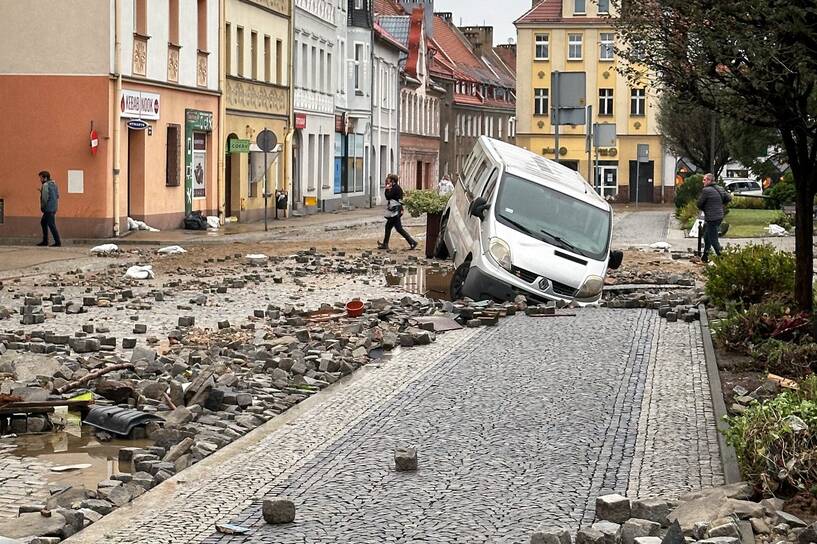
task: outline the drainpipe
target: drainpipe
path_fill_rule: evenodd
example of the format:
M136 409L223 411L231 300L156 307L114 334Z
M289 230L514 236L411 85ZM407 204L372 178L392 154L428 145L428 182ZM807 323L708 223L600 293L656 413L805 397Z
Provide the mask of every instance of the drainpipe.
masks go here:
M226 32L225 28L226 16L225 0L219 0L219 89L220 93L219 100L219 111L218 118L219 126L217 134L218 142L216 146L218 159L217 174L217 213L223 225L225 222L226 204L224 200L226 193L225 165L226 157L226 129L225 125L226 119L226 42Z
M114 0L114 17L115 21L114 32L114 66L115 86L114 96L112 100L113 126L113 211L114 218L113 237L120 237L120 155L121 121L119 115L119 101L122 90L121 59L121 43L120 0Z
M292 192L292 155L293 151L292 147L294 135L294 91L293 87L294 77L294 68L292 51L294 36L294 22L295 18L294 9L295 11L294 2L291 0L288 3L289 10L288 37L288 61L287 75L288 79L287 83L288 93L287 131L284 140L283 153L284 185L289 197L288 210L290 215L293 208L293 203L291 199Z
M370 115L369 127L369 140L370 144L368 157L364 159L364 163L368 162L369 166L368 174L370 178L369 189L369 208L374 208L374 189L375 177L371 174L374 167L371 159L374 153L374 104L375 54L374 55L375 46L374 19L370 12L370 22L371 26L370 33L370 67L369 71L370 77L369 111Z

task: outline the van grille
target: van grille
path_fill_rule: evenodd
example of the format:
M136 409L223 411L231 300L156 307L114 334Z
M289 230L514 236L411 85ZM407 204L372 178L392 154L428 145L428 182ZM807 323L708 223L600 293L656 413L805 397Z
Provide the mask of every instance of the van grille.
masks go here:
M571 297L575 296L578 290L569 286L558 282L552 281L552 286L553 292L562 296Z
M524 281L528 283L532 283L540 276L533 272L514 266L512 268L512 273Z

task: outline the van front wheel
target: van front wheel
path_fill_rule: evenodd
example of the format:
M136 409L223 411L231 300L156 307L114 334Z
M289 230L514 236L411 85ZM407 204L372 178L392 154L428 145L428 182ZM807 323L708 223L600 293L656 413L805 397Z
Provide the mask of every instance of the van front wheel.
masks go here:
M449 292L451 300L454 301L464 298L463 291L464 285L470 269L470 261L464 261L454 272L450 284Z

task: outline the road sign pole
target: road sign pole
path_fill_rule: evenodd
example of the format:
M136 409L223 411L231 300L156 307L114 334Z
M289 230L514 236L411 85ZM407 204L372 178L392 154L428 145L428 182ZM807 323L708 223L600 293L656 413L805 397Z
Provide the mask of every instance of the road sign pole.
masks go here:
M640 161L637 156L636 177L636 184L635 207L638 208L639 202L639 197L640 175Z
M264 219L265 231L268 231L268 174L267 159L268 155L266 151L263 151L264 155Z
M591 158L592 140L592 105L588 105L586 113L587 117L586 128L586 147L588 166L587 164L588 172L588 182L592 183L595 187L595 182L592 178L592 162Z
M553 95L555 130L555 158L556 162L559 162L560 151L559 150L559 133L560 121L559 82L559 71L553 71Z

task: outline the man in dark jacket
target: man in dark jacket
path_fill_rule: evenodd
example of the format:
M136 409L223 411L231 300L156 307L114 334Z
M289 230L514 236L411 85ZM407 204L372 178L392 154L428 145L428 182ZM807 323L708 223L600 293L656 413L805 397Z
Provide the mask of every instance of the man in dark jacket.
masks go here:
M399 184L399 177L395 174L390 174L386 177L385 184L385 188L386 210L384 216L386 220L384 239L382 243L378 242L378 248L388 250L391 230L394 229L408 242L411 250L415 249L418 245L416 241L403 229L401 220L403 191Z
M49 171L40 171L39 176L41 182L40 197L40 206L42 214L41 224L43 235L41 243L37 244L39 246L48 246L48 231L50 230L54 240L52 247L57 247L61 246L61 240L56 226L55 217L58 207L59 192L55 181L51 179Z
M719 243L719 232L722 221L725 215L725 205L731 201L731 196L716 185L713 173L707 173L704 177L704 187L697 201L697 207L704 212L704 230L703 234L704 242L704 251L702 257L702 262L708 262L708 257L710 248L714 249L715 253L719 256L721 252L721 247Z

